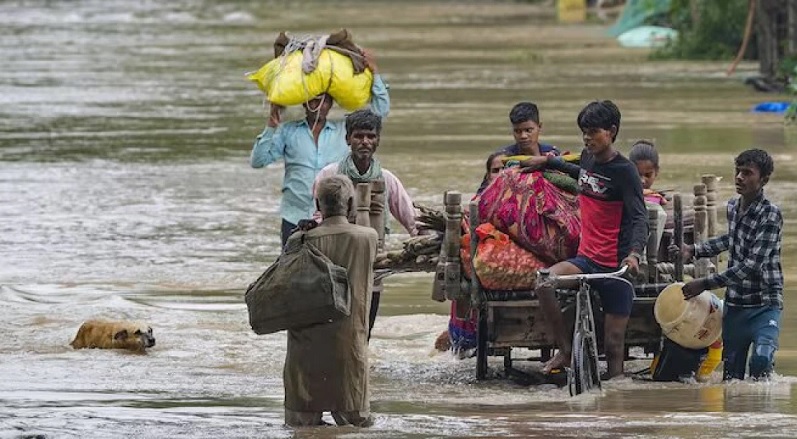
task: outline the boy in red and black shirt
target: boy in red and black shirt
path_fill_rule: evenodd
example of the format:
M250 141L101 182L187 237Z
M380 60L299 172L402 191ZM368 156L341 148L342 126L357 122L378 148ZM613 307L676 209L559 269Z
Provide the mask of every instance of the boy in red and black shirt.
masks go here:
M628 265L631 272L636 272L648 237L648 216L644 202L641 181L635 165L613 148L620 126L620 111L611 101L596 101L587 105L578 115L577 122L583 134L584 149L578 165L565 162L559 157L533 157L520 164L532 170L546 168L561 170L577 180L580 188L579 200L582 225L579 249L576 257L556 264L550 268L551 274L560 275L609 272L617 270L621 265ZM605 316L604 329L604 344L608 367L608 378L623 374L624 336L634 297L633 287L627 283L607 281L593 284L600 295ZM557 341L559 352L544 367L545 372L568 365L571 349L570 337L566 332L554 288L549 285L538 285L535 291Z

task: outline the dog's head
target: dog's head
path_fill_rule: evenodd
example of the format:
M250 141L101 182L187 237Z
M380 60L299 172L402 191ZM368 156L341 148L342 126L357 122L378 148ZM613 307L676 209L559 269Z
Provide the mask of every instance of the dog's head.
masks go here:
M145 348L149 348L155 345L155 340L152 328L147 326L136 326L119 330L113 335L114 343L117 347L136 350L144 350Z

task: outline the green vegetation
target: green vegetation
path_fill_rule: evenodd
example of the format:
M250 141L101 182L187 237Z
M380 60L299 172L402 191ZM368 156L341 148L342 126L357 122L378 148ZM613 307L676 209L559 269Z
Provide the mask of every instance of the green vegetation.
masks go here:
M748 0L707 0L701 1L679 0L673 0L671 5L670 18L670 25L679 32L679 38L663 48L653 53L652 57L659 58L696 59L732 59L741 45L748 6ZM753 43L748 47L756 47Z
M792 95L792 101L784 115L784 119L787 124L792 125L797 124L797 57L793 56L790 56L781 61L780 68L781 73L786 77L789 85L787 89Z

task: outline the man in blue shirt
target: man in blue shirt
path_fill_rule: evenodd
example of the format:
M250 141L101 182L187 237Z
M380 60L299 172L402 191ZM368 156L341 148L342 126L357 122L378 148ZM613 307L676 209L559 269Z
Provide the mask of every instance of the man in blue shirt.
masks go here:
M301 120L281 123L281 113L282 107L272 104L267 127L257 138L254 144L250 159L250 163L253 168L260 168L281 159L285 161L285 172L282 191L283 195L281 203L281 240L283 247L292 231L301 219L311 218L315 210L312 191L312 186L318 172L328 164L342 160L351 151L345 139L346 133L344 120L328 121L327 115L333 104L332 98L327 94L322 94L303 104L306 117ZM366 51L365 58L366 66L374 74L371 92L372 96L370 106L373 112L384 118L389 113L390 101L386 85L377 71L377 67L371 54Z

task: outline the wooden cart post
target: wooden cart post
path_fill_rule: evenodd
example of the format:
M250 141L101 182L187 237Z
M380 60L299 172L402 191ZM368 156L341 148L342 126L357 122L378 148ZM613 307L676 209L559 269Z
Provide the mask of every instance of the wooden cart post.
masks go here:
M435 269L434 282L432 285L432 300L443 302L453 294L458 295L461 288L458 281L456 286L451 282L454 293L447 293L446 289L449 283L449 279L452 274L453 265L448 265L449 259L459 267L459 250L455 255L448 252L459 248L459 242L462 237L462 232L461 225L457 224L454 228L454 223L450 217L453 212L458 211L461 221L462 217L462 207L460 203L462 200L462 195L458 192L453 192L446 191L442 198L445 205L445 210L446 230L443 236L443 243L440 247L440 256L437 260L437 268ZM457 279L459 279L460 273L456 273Z
M474 262L478 246L478 237L476 234L476 229L479 225L479 218L478 201L471 201L469 204L469 222L470 244L469 252L471 257L470 265L471 277L471 303L478 306L481 302L482 298L480 294L481 290L481 285L479 280L475 273L475 264Z
M683 226L683 209L681 195L677 192L673 197L673 209L674 231L674 243L678 248L674 262L674 275L675 281L683 282L684 268L684 263L682 251L681 249L684 241Z
M355 224L368 227L371 227L370 216L371 192L371 188L369 183L358 183L355 189L356 195L355 199L356 205L356 209Z
M707 238L707 219L708 215L706 210L707 206L706 186L701 183L694 185L693 189L694 197L693 205L695 213L694 226L694 237L695 241L705 241Z
M701 176L701 181L706 187L706 201L707 223L707 239L717 236L718 232L717 195L717 188L718 178L712 174L706 174ZM719 257L715 256L710 259L714 266L718 266Z
M448 300L457 300L462 298L462 290L460 281L461 273L461 260L460 256L461 238L462 211L461 202L461 193L453 191L445 193L445 209L446 231L443 245L447 247L447 257L445 265L445 284L444 291L445 295Z
M717 184L718 180L716 176L712 174L706 174L701 176L701 180L706 189L706 195L707 229L707 239L717 236L717 223L718 219L717 212Z
M487 368L487 344L488 336L487 313L487 304L482 301L482 291L480 283L476 274L474 262L478 245L478 237L475 231L480 224L479 217L478 201L471 201L469 205L470 240L471 270L471 286L470 290L472 299L472 303L477 304L478 314L477 321L476 376L478 380L482 380L486 378Z
M370 182L370 205L369 214L370 226L376 230L378 234L378 248L380 251L384 249L385 233L385 184L384 180L375 180Z
M385 226L385 215L384 211L385 205L385 185L384 180L375 180L367 183L368 189L367 193L362 194L363 197L367 197L368 205L367 210L363 207L363 218L367 218L370 227L376 231L378 236L377 247L377 252L384 250ZM383 292L384 288L382 279L374 279L372 291L373 293L372 300L376 300L376 297Z
M446 245L443 245L439 256L434 278L432 292L432 300L439 302L443 302L446 301L445 288L446 274L445 270L446 266L445 263L446 257L445 250Z
M708 239L707 225L708 215L706 208L707 202L707 189L705 184L701 183L694 186L694 200L693 204L694 210L694 243L697 244ZM694 278L704 277L708 275L708 267L709 261L704 258L696 258L694 265Z
M657 267L659 246L658 237L658 219L659 213L658 209L648 209L650 231L648 239L646 259L647 261L647 266L648 282L652 283L656 283L658 278L658 272Z

